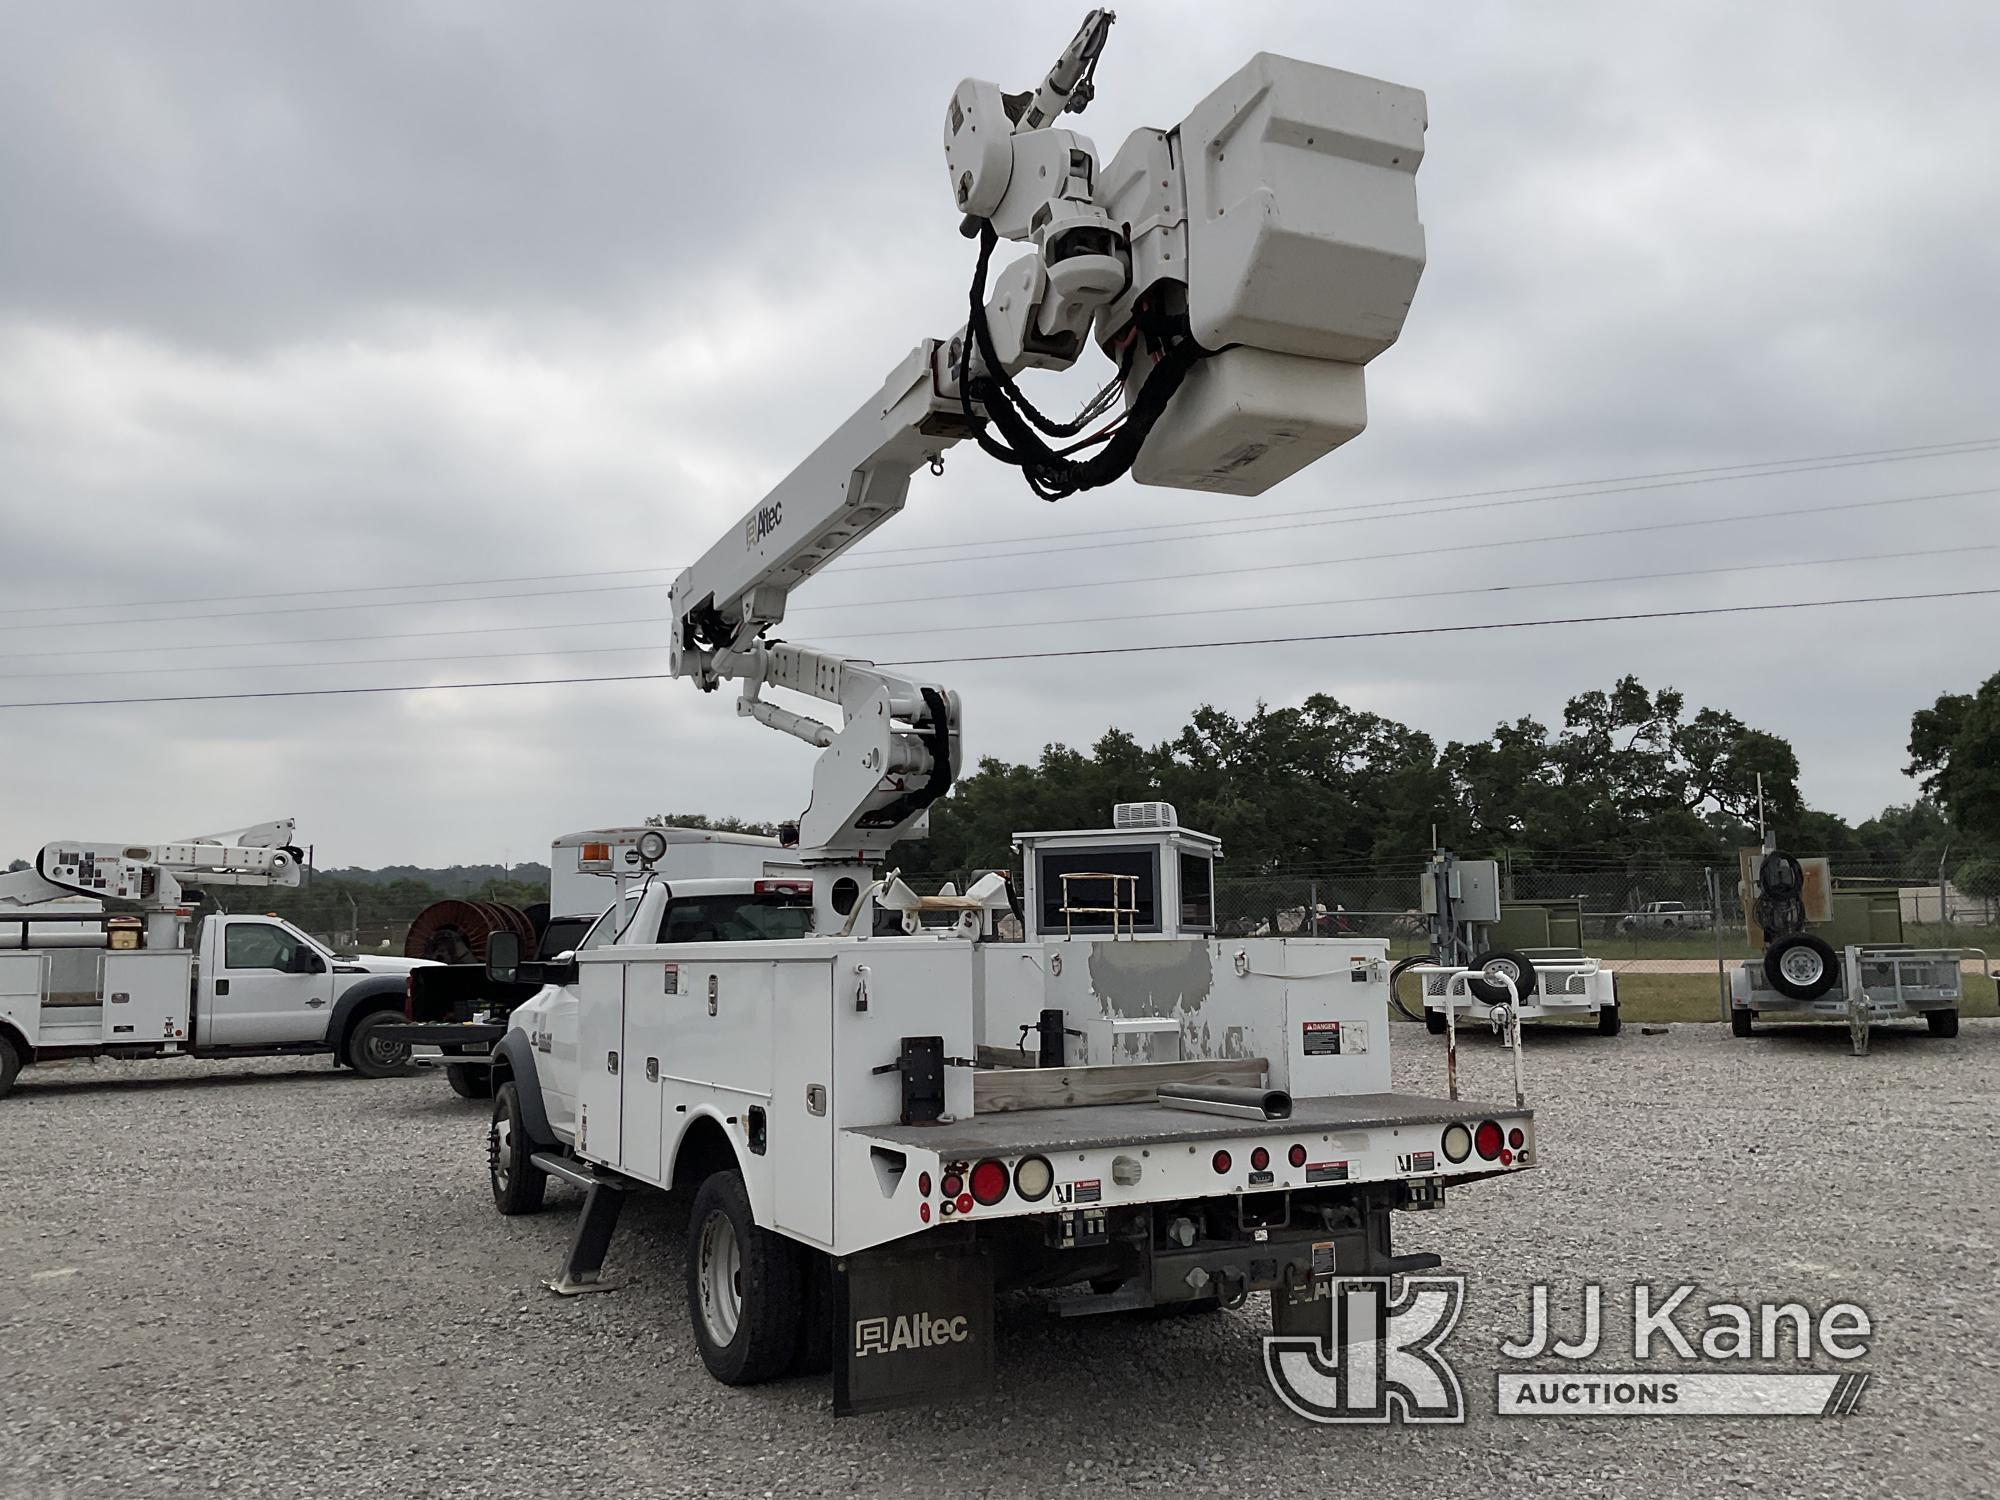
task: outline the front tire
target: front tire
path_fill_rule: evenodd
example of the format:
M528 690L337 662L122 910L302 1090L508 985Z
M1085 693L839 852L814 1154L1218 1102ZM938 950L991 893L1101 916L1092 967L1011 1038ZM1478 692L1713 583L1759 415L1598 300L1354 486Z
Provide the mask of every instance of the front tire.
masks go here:
M1447 1018L1443 1010L1426 1008L1424 1019L1427 1031L1433 1035L1444 1035L1447 1030Z
M486 1099L492 1096L491 1074L490 1068L458 1064L448 1064L445 1069L447 1080L454 1092L461 1097L470 1100Z
M1959 1032L1959 1010L1955 1008L1926 1012L1926 1020L1930 1034L1942 1038L1956 1037Z
M1602 1007L1597 1013L1597 1031L1602 1036L1617 1036L1622 1028L1622 1017L1619 1007L1614 1004Z
M1755 1013L1747 1008L1731 1008L1730 1019L1732 1034L1737 1037L1748 1037L1753 1034Z
M490 1184L496 1206L503 1215L513 1216L538 1212L543 1205L548 1177L531 1162L532 1143L526 1130L516 1082L503 1082L495 1097L488 1142Z
M792 1242L756 1226L742 1175L732 1170L709 1175L695 1195L688 1228L686 1280L691 1323L703 1361L714 1378L728 1385L756 1384L783 1373L797 1352L802 1298L801 1257Z
M0 1097L5 1097L12 1089L22 1064L20 1052L13 1042L5 1034L0 1034Z
M349 1065L361 1076L373 1079L407 1076L413 1070L409 1067L410 1047L408 1043L387 1040L379 1034L384 1028L401 1023L403 1018L400 1014L384 1010L363 1017L351 1030L345 1051Z

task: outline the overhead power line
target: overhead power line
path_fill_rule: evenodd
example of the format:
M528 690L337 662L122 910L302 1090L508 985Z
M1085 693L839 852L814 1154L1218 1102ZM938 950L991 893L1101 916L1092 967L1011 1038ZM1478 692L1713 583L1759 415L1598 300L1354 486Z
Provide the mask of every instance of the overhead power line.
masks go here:
M870 599L794 608L791 615L860 609L874 611L896 604L918 604L1188 580L1375 562L1428 558L1454 553L1536 545L1883 507L2000 493L2000 487L1981 489L1708 517L1457 544L1436 544L1401 551L1343 555L1331 558L1049 584L1027 584L980 591ZM22 652L0 658L0 662L80 656L196 649L253 649L279 645L401 640L524 632L529 630L672 623L670 616L569 624L492 626L428 632L396 632L366 636L311 637L265 642L231 642L151 647L122 646Z
M1476 510L1823 471L1999 452L2000 436L1944 443L1538 484L1177 522L983 538L868 550L867 558L1043 542L1063 544L1023 553L988 554L996 558L1255 534L1273 530L1347 524ZM383 593L677 573L682 564L391 584L360 585L127 601L118 608L146 608ZM435 600L363 600L319 608L338 609L457 603L586 592L592 590L535 590L518 593L469 595ZM233 611L222 614L42 622L0 629L33 629L47 623L76 626L206 619L304 611ZM925 565L927 561L877 562L836 562L821 575ZM107 608L101 604L0 607L0 617ZM1486 500L1497 504L1451 506L1441 510L1410 510L1449 502ZM1189 536L1143 536L1197 527L1222 528ZM1251 522L1298 521L1297 527L1255 527ZM938 564L988 559L928 558ZM1141 538L1137 541L1088 541L1103 537ZM622 585L626 588L668 587L663 584Z
M907 659L880 663L900 667L1062 659L1459 634L1567 626L1745 614L1982 597L2000 595L2000 587L1991 588L1647 611L1441 626L1423 626L1240 639ZM434 683L36 701L0 704L0 711L9 710L304 698L670 680L670 673L651 673L448 683Z
M276 662L216 663L38 672L0 672L0 680L37 680L116 676L151 676L231 672L311 670L338 667L499 660L645 652L670 649L668 641L603 647L542 646L513 651ZM1963 556L2000 550L2000 542L1815 558L1796 558L1706 567L1454 588L1440 597L1481 598L1494 594L1675 580L1742 573ZM1009 631L1232 615L1283 610L1321 609L1410 600L1408 589L1387 593L1319 599L1005 622ZM993 621L949 625L940 624L842 633L841 642L995 630ZM665 620L608 622L627 625L672 623ZM447 635L471 632L438 632Z

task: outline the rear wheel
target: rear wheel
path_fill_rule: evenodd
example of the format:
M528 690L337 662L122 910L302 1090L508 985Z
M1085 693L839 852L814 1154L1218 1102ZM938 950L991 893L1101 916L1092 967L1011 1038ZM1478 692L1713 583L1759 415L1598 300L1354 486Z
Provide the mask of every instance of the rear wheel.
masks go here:
M346 1049L349 1065L361 1076L378 1079L407 1075L411 1071L408 1065L411 1050L409 1043L390 1040L379 1035L383 1029L401 1023L404 1018L400 1014L385 1010L363 1017L350 1032Z
M511 1081L502 1084L496 1095L489 1131L488 1151L491 1188L496 1206L503 1215L518 1215L536 1212L543 1206L548 1177L531 1162L532 1143L524 1125L517 1085Z
M11 1091L21 1066L21 1055L14 1043L5 1034L0 1034L0 1098Z
M492 1092L490 1067L448 1063L445 1069L447 1079L454 1092L463 1098L476 1100L491 1097Z
M1426 1028L1432 1035L1444 1035L1447 1029L1447 1018L1443 1010L1427 1008L1424 1016Z
M1739 1037L1750 1037L1753 1032L1755 1013L1747 1008L1731 1008L1730 1021L1733 1035Z
M1959 1031L1959 1012L1957 1008L1926 1011L1926 1021L1930 1032L1933 1036L1948 1038L1957 1036Z
M1602 1007L1597 1014L1597 1028L1600 1035L1607 1036L1617 1036L1622 1028L1622 1017L1618 1006L1613 1004Z
M756 1384L782 1373L798 1351L802 1285L801 1256L793 1243L756 1226L741 1173L731 1170L712 1174L700 1185L691 1210L687 1250L687 1291L693 1331L704 1363L715 1378L728 1385Z

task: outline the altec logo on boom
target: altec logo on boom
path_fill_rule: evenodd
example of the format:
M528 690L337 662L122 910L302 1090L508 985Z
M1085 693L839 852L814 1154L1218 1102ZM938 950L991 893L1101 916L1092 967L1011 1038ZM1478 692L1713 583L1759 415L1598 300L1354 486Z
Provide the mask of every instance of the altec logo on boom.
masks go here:
M758 508L746 518L745 529L746 547L753 548L773 533L782 522L782 501Z

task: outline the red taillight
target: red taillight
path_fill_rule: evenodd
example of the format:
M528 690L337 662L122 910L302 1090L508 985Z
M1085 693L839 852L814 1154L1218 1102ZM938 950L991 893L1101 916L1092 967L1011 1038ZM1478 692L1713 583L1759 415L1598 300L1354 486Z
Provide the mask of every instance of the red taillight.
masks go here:
M1250 1160L1252 1169L1256 1171L1264 1171L1269 1167L1270 1157L1267 1149L1260 1146L1253 1149Z
M1212 1157L1212 1166L1214 1171L1219 1174L1225 1174L1229 1172L1232 1166L1232 1158L1228 1150L1217 1150Z
M988 1159L975 1164L970 1173L970 1190L972 1198L981 1206L990 1206L999 1202L1008 1191L1010 1176L1005 1166L999 1161Z
M1503 1130L1497 1122L1489 1120L1480 1122L1474 1133L1474 1145L1479 1156L1485 1160L1493 1160L1499 1157L1504 1147Z
M1508 1132L1508 1145L1517 1151L1525 1144L1525 1134L1521 1128L1515 1127Z
M963 1183L961 1177L955 1173L944 1175L941 1184L941 1191L943 1196L947 1198L957 1198L963 1190Z
M973 1201L970 1194L960 1194L955 1201L956 1211L960 1213L970 1212L973 1206ZM946 1211L951 1212L953 1205L946 1204Z
M932 1216L931 1207L928 1202L920 1203L920 1220L925 1223L929 1222Z
M1504 1149L1500 1154L1500 1162L1502 1166L1512 1166L1514 1159L1513 1151Z
M919 1179L919 1192L921 1197L928 1198L932 1190L932 1180L929 1172L921 1172Z
M1308 1157L1307 1150L1303 1144L1293 1144L1288 1154L1288 1161L1293 1168L1301 1168L1306 1164Z

